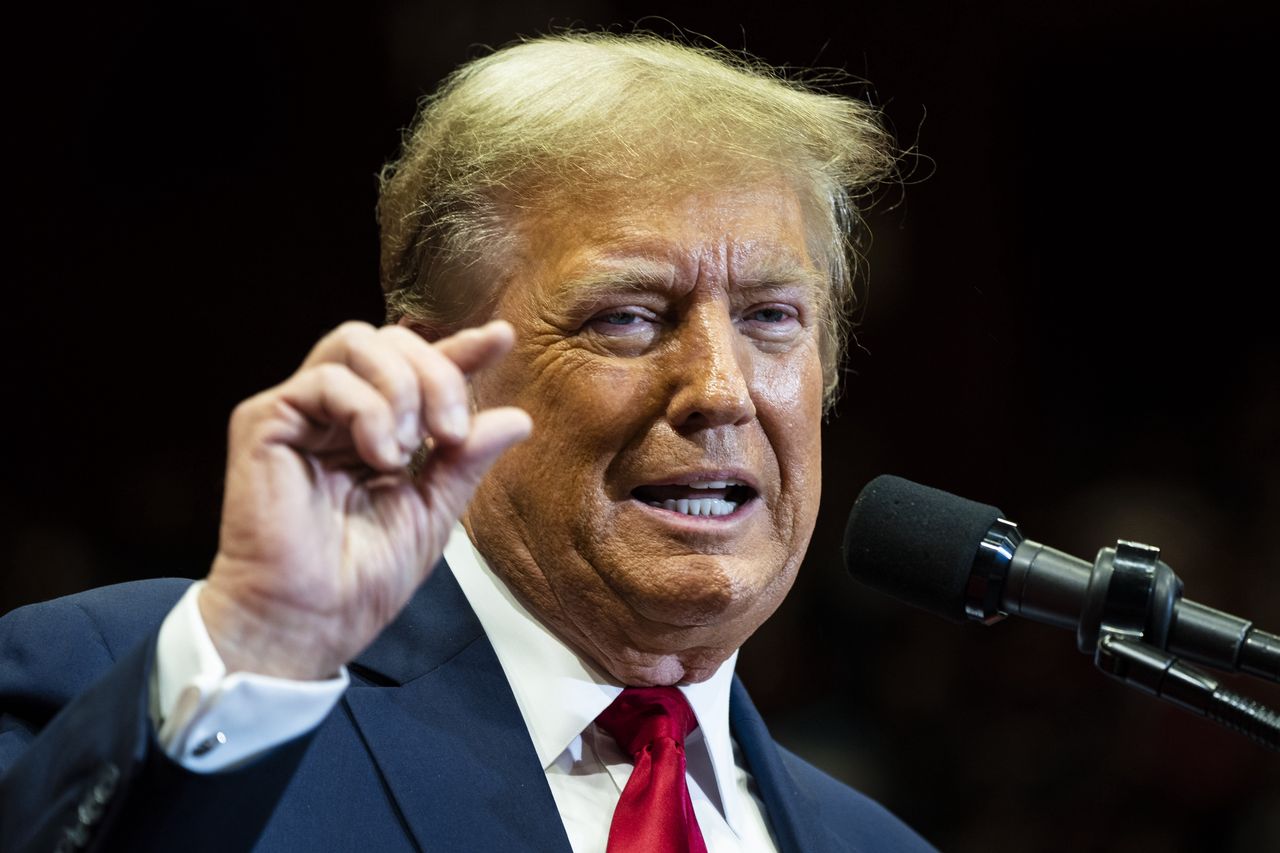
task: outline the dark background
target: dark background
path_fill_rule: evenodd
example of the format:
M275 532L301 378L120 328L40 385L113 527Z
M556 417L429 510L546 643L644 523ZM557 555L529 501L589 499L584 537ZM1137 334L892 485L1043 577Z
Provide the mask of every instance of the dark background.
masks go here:
M806 567L792 597L745 649L739 668L779 738L818 764L879 798L945 851L1218 851L1280 849L1280 760L1240 737L1133 692L1095 672L1067 633L1031 623L956 627L856 586L839 567L839 532L856 493L874 474L892 472L1001 506L1032 537L1084 557L1122 537L1160 545L1193 598L1280 630L1280 343L1275 320L1275 16L1245 4L1119 1L1103 4L952 3L704 4L696 10L607 1L558 3L351 3L340 9L273 3L95 4L10 15L5 42L9 207L5 313L7 468L0 494L0 610L104 583L161 575L202 576L215 547L226 416L237 401L286 377L319 335L346 318L380 319L374 177L423 93L453 66L515 36L571 24L673 30L669 21L777 64L836 66L868 80L904 148L904 187L888 191L872 215L871 289L839 412L827 426L826 501ZM1280 706L1275 686L1234 680L1256 697Z

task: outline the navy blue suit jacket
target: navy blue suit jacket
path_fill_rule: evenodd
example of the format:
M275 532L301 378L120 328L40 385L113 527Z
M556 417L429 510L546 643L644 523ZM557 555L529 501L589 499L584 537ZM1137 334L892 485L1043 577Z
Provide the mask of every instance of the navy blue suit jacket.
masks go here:
M70 849L146 851L526 851L571 852L539 760L495 653L451 572L442 563L396 621L350 666L352 686L318 729L232 771L195 774L168 759L156 743L148 713L148 687L158 627L189 581L146 581L104 588L13 611L0 621L0 853ZM931 847L884 809L774 744L741 683L734 679L730 703L731 729L753 774L781 851L929 851Z

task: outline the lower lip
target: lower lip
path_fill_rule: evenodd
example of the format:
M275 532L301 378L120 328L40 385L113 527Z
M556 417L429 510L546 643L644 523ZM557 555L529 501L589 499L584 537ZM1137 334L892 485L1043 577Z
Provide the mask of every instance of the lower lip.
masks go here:
M753 515L762 501L756 496L745 502L738 505L731 514L717 516L689 515L649 504L635 498L630 499L631 503L665 523L674 527L705 531L711 529L732 527Z

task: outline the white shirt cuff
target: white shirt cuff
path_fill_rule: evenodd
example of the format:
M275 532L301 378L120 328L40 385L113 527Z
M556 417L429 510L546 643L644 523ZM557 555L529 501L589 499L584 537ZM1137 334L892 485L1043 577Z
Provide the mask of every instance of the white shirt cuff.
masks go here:
M162 747L172 759L195 772L213 772L229 769L310 730L326 717L350 682L345 666L336 677L321 681L299 681L246 672L228 673L208 633L196 603L204 581L194 583L166 618L160 629L152 685L151 715Z

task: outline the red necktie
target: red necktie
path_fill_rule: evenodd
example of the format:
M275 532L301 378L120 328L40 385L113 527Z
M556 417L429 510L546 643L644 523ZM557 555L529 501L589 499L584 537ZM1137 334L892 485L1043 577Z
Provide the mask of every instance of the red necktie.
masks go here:
M613 815L606 853L706 853L706 846L696 820L686 782L685 738L698 725L694 714L683 694L675 687L628 688L597 718L597 722L634 761L634 768Z

